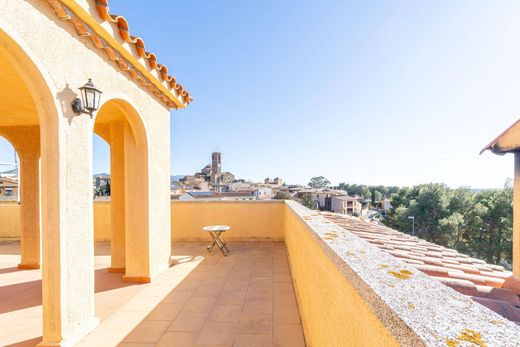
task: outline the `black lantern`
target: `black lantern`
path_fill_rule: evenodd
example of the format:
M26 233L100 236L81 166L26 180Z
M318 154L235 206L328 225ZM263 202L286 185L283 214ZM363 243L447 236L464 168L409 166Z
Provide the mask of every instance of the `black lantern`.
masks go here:
M93 112L99 109L100 97L102 92L95 86L90 78L89 78L88 82L83 86L79 88L82 100L76 98L72 103L72 107L73 111L77 114L85 113L90 115L91 119L93 115Z

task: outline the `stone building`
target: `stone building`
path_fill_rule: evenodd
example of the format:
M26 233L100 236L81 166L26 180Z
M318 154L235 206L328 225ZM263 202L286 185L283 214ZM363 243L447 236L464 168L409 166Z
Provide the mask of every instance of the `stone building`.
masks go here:
M212 154L211 171L211 184L215 186L216 185L220 183L221 175L221 153L217 152L213 152Z

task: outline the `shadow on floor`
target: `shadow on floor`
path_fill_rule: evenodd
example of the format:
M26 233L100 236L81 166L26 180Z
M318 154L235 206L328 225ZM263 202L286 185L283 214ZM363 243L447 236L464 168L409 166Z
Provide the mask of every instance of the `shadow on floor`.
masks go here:
M0 274L9 273L19 271L18 267L11 267L9 268L4 268L0 269Z
M39 280L29 281L0 287L0 314L25 309L30 307L39 306L42 304L42 294L41 279ZM139 285L139 284L123 282L122 279L123 274L115 273L108 273L106 268L104 268L95 270L95 293L103 292L130 286ZM28 270L20 270L14 268L7 268L10 269L16 269L8 272L22 272ZM0 274L0 284L2 281L2 277Z
M32 347L36 345L42 341L42 336L35 338L19 342L12 344L7 345L4 347Z

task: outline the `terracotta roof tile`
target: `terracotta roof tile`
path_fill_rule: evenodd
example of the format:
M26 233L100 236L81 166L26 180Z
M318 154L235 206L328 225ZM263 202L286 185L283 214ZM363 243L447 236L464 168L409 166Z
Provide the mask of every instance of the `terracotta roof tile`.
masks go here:
M508 319L516 322L520 321L520 308L513 306L507 302L503 301L490 299L479 297L472 297L473 300L481 304L504 317Z
M384 226L364 221L360 219L348 216L326 212L321 212L324 217L373 244L394 257L398 258L462 294L469 296L486 307L515 322L520 322L520 282L513 281L511 272L505 270L502 266L490 264L454 250L419 239Z
M520 306L520 299L514 293L509 290L500 288L494 288L486 286L476 286L478 294L472 296L477 296L489 299L499 300L507 302L514 306Z
M157 70L162 80L167 82L170 88L175 90L180 95L184 98L185 102L188 103L192 100L188 91L185 91L183 86L177 83L176 78L168 74L168 68L164 65L157 63L157 56L153 53L145 51L145 44L143 39L139 37L131 35L128 22L125 17L119 15L111 14L110 12L108 0L96 0L96 5L99 15L106 21L117 25L120 37L127 43L133 44L139 57L146 60L150 68Z

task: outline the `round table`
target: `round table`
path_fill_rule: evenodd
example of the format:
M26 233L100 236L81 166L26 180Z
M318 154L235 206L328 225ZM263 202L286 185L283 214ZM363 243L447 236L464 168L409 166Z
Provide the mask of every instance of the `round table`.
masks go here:
M230 252L227 246L225 241L222 239L221 234L226 231L230 230L230 227L226 225L209 225L211 226L206 226L202 228L203 231L209 233L213 240L213 241L207 248L208 252L212 250L215 244L217 245L225 257Z

